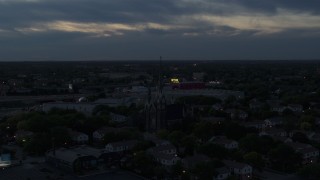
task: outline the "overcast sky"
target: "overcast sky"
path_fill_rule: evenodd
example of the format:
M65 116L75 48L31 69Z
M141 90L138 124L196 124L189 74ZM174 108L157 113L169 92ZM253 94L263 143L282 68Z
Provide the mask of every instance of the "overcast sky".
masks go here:
M320 59L320 0L0 0L0 60L4 61L23 60L102 60L158 59L161 54L166 59L199 59L203 60L218 59Z

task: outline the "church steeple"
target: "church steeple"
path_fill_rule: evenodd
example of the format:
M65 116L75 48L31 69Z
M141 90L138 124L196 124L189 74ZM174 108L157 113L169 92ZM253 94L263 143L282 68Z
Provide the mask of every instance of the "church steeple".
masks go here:
M150 105L151 101L151 97L152 99L151 94L151 89L149 85L148 87L148 94L147 101Z
M146 116L146 130L150 132L154 132L167 127L166 116L166 99L163 93L163 86L162 57L160 56L159 68L158 69L159 74L157 87L157 91L154 96L152 96L150 88L149 87L147 100L145 108Z
M162 85L163 82L162 77L163 79L162 75L163 77L162 70L163 70L162 67L162 56L160 56L159 69L159 75L158 82L159 80L158 84L159 88L158 86L159 90L159 92L162 93L163 87L163 83Z

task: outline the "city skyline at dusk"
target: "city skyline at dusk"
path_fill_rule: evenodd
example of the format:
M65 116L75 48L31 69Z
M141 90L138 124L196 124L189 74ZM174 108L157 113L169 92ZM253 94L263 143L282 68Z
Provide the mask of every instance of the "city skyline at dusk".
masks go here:
M320 17L319 12L320 2L315 0L308 1L292 0L263 0L259 1L253 0L162 0L121 0L113 1L89 0L72 0L68 1L56 0L0 0L0 61L81 60L156 60L159 55L163 55L166 59L193 60L239 60L320 59L320 53L317 49L320 45Z

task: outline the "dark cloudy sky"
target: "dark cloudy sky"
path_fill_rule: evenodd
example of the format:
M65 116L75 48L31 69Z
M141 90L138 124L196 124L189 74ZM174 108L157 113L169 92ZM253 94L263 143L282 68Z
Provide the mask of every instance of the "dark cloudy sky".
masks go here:
M0 60L10 61L17 60L105 60L120 59L156 59L161 55L168 59L320 59L320 0L0 0Z

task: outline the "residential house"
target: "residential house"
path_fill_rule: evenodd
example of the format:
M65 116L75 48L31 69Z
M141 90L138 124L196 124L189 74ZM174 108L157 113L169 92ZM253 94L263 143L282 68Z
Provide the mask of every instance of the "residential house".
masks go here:
M123 123L127 121L128 119L128 117L126 116L113 113L110 113L110 121L116 123Z
M121 156L122 155L116 152L110 152L104 149L100 149L84 145L80 145L82 146L76 146L69 149L70 150L79 154L83 154L94 157L97 159L97 163L99 164L111 166L112 165L119 164L120 162Z
M273 137L276 136L283 137L287 137L287 133L284 129L276 128L269 128L267 129L266 129L259 133L259 136L263 136L264 135Z
M89 136L86 134L81 132L75 131L70 130L69 133L72 141L78 144L81 144L88 143L89 139Z
M179 161L182 159L180 158L175 154L168 154L156 152L150 152L150 153L157 162L165 166L170 166L174 165Z
M249 165L245 163L235 162L237 161L224 160L223 162L230 170L232 175L235 175L238 179L243 180L252 179L252 176L253 168Z
M282 105L275 105L271 107L271 111L281 113L283 113L284 110L288 108L287 107Z
M275 117L273 118L269 118L265 120L265 123L266 127L273 127L278 125L282 125L283 123L283 119L280 117Z
M265 121L252 121L250 122L246 122L242 124L244 127L250 128L254 128L261 131L262 130L266 128L266 126Z
M216 111L223 111L223 106L221 105L223 104L217 103L213 105L212 104L212 109Z
M202 116L201 121L205 121L209 122L213 124L223 124L221 123L225 122L226 118L222 117L218 117L212 116L210 117L203 117Z
M274 141L276 141L284 143L293 142L291 138L284 136L271 136Z
M234 140L231 140L223 136L218 136L211 138L209 141L213 143L223 147L229 150L236 149L238 148L238 142Z
M271 111L278 112L278 113L282 113L287 109L288 109L296 113L301 113L303 110L303 106L299 104L290 104L286 106L282 105L278 105L280 104L272 106L271 107Z
M95 141L99 141L103 140L104 136L108 133L116 133L128 130L130 130L133 128L125 127L120 128L108 127L104 127L100 128L93 132L93 140Z
M148 133L144 133L144 140L153 142L156 146L162 146L169 145L172 143L166 140L161 139L152 134Z
M230 118L233 119L239 119L243 120L248 118L248 113L242 110L236 109L228 109L225 111L228 115L229 113Z
M170 145L162 145L150 148L147 151L147 153L151 155L155 160L156 161L161 164L165 166L171 166L177 163L180 159L176 154L177 150L172 144L168 144Z
M197 165L201 163L210 162L211 159L208 156L200 154L197 154L195 155L183 158L181 161L184 167L188 169L192 169Z
M252 99L249 104L249 108L253 111L256 111L262 108L263 107L263 103L259 101L256 99Z
M297 152L302 154L303 162L301 163L305 164L314 163L318 162L319 154L319 150L316 148L308 144L306 144L295 142L288 142L287 145L288 145L294 149Z
M307 136L308 138L308 139L315 142L320 143L320 133L311 133Z
M291 137L291 139L294 135L294 134L298 133L302 134L306 136L313 134L312 132L308 132L303 130L291 130L293 131L289 132L289 137Z
M213 178L213 180L223 180L228 179L231 175L231 173L230 168L226 167L220 167L222 168L218 168L215 170L217 173Z
M95 103L101 105L105 105L111 107L117 107L125 104L123 104L123 99L113 98L106 98L104 99L99 99L94 102Z
M96 104L90 103L80 103L62 102L53 102L49 103L46 103L42 105L42 108L44 112L48 112L53 109L55 108L59 109L68 110L74 110L78 112L80 112L86 115L92 115L92 113L94 109L96 106Z
M55 149L51 150L46 153L46 161L54 166L60 168L65 171L69 171L73 172L78 173L85 171L88 171L96 169L97 165L97 158L93 156L87 154L83 154L73 150L74 149L59 148L61 149Z
M303 110L303 106L299 104L289 104L287 107L287 109L289 109L294 112L297 113L301 113Z
M163 145L154 147L149 149L149 151L157 152L159 153L172 154L176 154L177 152L177 150L175 146L171 144L167 144L169 145Z
M106 145L105 149L109 152L124 152L132 149L138 142L137 140L130 140L126 141L123 141L110 143Z

